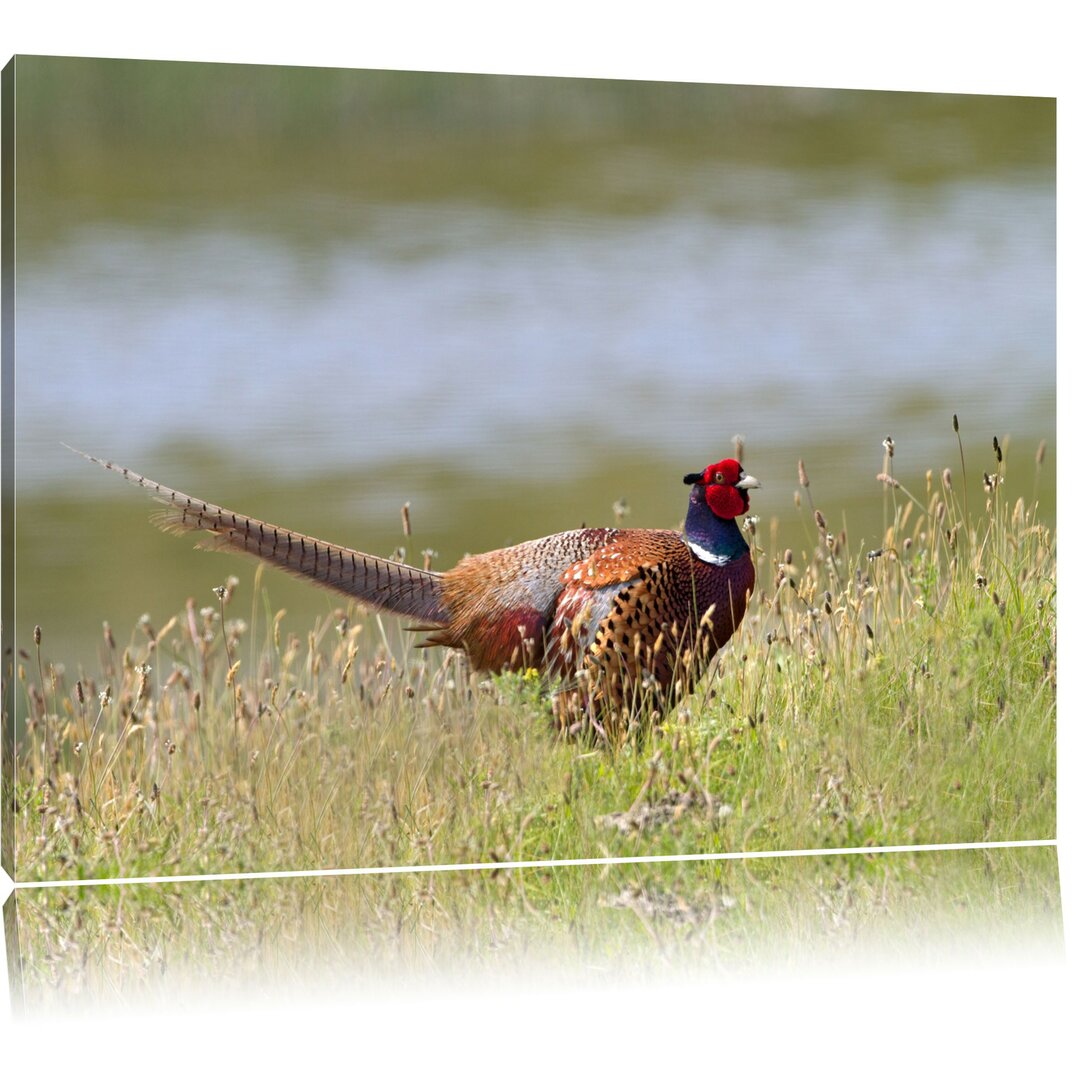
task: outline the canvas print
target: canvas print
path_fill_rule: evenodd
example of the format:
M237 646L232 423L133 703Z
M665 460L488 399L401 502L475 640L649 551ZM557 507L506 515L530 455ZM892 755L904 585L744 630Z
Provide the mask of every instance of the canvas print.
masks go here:
M20 882L349 867L510 865L555 860L1052 839L1055 832L1056 661L1055 102L1032 98L22 57L7 72L14 157L14 334L5 358L5 864Z

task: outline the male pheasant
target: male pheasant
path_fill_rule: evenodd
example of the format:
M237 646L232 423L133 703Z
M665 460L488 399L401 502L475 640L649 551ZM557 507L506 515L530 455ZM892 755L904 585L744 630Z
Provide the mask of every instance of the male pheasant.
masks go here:
M407 616L430 635L421 644L463 649L475 669L485 671L539 669L561 681L553 699L557 724L572 731L582 722L601 731L689 692L700 673L741 622L756 579L752 557L736 519L749 508L748 489L761 486L730 458L683 477L691 488L684 535L671 530L583 528L464 558L442 574L342 547L250 518L168 488L125 468L85 454L81 455L145 489L167 507L153 518L167 532L207 531L215 537L198 546L240 551L347 595L364 606Z

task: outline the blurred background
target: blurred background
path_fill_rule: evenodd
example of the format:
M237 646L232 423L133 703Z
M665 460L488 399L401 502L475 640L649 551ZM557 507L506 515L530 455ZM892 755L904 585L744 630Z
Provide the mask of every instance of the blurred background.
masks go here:
M831 528L847 527L852 548L877 546L882 532L881 439L895 440L894 474L919 494L928 468L961 470L951 416L959 413L973 506L981 505L981 471L994 468L992 437L1007 441L1007 498L1038 498L1046 520L1055 517L1055 105L1048 99L20 57L16 67L17 225L17 634L24 649L37 622L52 659L95 667L104 619L122 643L145 611L157 625L237 572L240 600L249 603L254 563L191 551L191 538L167 538L148 525L149 499L61 448L61 441L125 464L168 485L254 516L378 554L433 550L436 569L478 551L581 525L614 523L613 503L626 500L629 526L676 527L686 507L681 475L732 453L732 436L745 436L747 467L764 483L751 508L787 547L809 546L814 526L793 501L800 457ZM339 603L331 595L268 573L272 601L299 635ZM402 538L400 505L410 502L414 536ZM1049 446L1038 481L1034 462L1041 439Z

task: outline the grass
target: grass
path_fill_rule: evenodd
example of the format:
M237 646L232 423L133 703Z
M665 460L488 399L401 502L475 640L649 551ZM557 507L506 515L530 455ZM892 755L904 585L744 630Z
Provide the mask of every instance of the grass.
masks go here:
M1038 516L1035 495L1009 491L1006 446L968 508L966 479L926 471L916 483L899 473L887 448L880 477L885 542L873 551L851 544L832 507L815 507L811 479L800 465L801 544L780 536L778 523L745 522L757 559L758 585L742 627L692 697L615 749L554 738L544 685L539 678L476 675L455 654L413 651L397 623L342 608L301 636L287 631L256 568L248 605L236 579L161 624L146 616L122 645L107 630L96 667L71 674L46 660L48 632L19 658L16 679L27 721L17 743L16 870L19 880L463 862L1047 838L1055 835L1056 538Z
M414 981L506 978L517 988L553 975L563 988L571 981L629 981L676 975L681 982L697 977L779 966L890 962L919 965L980 961L1012 951L1026 961L1060 955L1063 947L1056 855L1052 848L1024 848L708 862L532 868L485 873L455 872L127 886L69 887L19 890L8 935L20 945L12 970L14 1001L35 1011L69 1004L177 1005L177 992L190 991L201 1004L217 992L250 1000L264 993L340 994L343 988L375 990L381 995Z

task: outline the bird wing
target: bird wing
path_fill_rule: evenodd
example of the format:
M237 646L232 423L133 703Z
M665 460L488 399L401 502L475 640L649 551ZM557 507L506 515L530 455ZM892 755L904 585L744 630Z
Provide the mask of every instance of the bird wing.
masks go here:
M692 577L691 556L685 542L674 532L655 530L625 530L616 540L570 566L563 574L563 590L558 600L549 638L549 663L570 675L588 661L608 671L640 672L643 663L654 668L653 657L663 651L664 635L679 631L677 623L685 614L679 583Z

